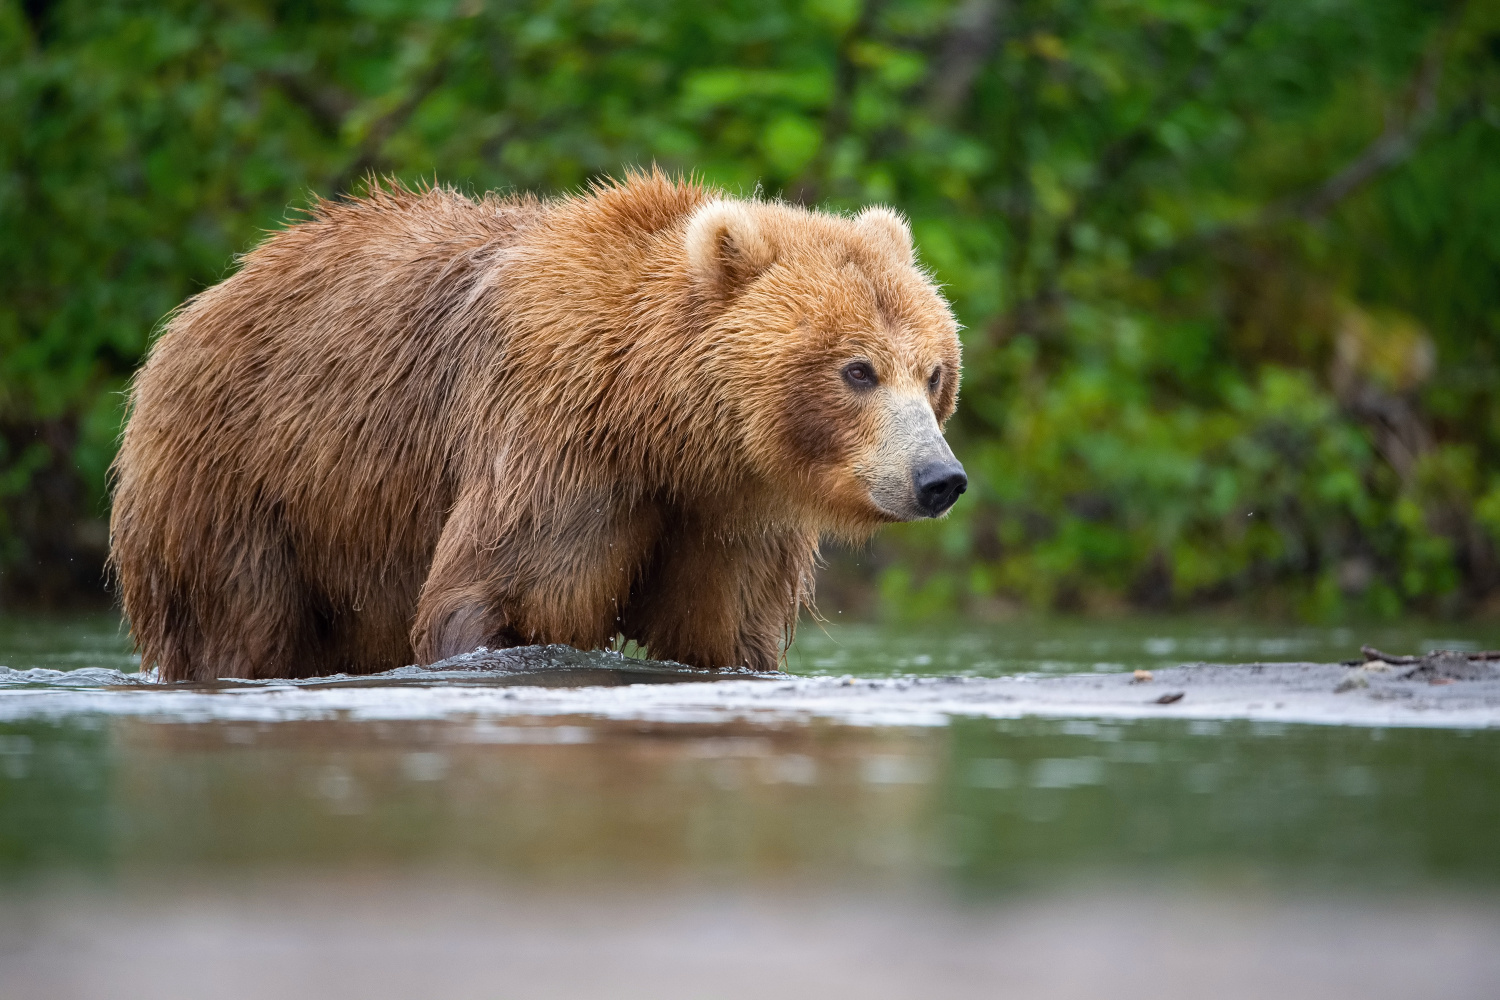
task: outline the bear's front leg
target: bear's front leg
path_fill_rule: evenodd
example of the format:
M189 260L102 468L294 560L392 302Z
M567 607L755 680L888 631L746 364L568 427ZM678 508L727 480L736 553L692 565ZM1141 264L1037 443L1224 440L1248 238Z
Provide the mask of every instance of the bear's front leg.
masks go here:
M619 503L606 493L576 496L567 503L540 511L517 507L514 500L476 489L460 499L444 528L418 602L411 641L419 663L427 664L479 648L558 643L585 649L608 647L620 627L620 613L646 555L657 542L661 519L652 507Z
M417 663L425 665L482 647L499 648L524 644L510 623L503 598L504 582L495 572L495 559L486 558L481 540L489 519L483 515L484 498L474 494L461 499L452 512L441 535L419 597L411 639Z
M811 600L817 536L787 533L715 531L713 526L690 523L674 526L662 541L656 560L633 594L623 620L623 634L645 646L649 655L702 668L746 667L763 672L777 669L803 603Z

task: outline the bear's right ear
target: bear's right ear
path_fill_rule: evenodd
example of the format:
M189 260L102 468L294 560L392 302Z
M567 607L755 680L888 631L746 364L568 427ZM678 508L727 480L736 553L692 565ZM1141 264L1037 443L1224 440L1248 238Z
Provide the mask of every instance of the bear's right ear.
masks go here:
M776 256L774 247L763 231L754 211L746 204L729 201L712 201L698 208L690 218L686 229L685 244L688 263L695 285L714 298L725 299L732 297L773 264Z
M909 224L899 213L885 206L868 206L855 217L854 222L888 251L894 253L897 260L906 265L912 264L914 260L913 240Z

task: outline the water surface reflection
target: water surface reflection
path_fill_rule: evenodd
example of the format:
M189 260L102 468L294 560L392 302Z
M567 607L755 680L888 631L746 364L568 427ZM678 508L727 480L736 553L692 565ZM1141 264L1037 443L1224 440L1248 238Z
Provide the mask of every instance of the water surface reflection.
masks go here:
M1126 722L955 719L948 727L880 728L828 724L666 724L588 718L174 723L129 717L0 725L0 863L13 876L59 867L104 870L285 866L474 870L508 878L755 884L785 879L834 885L915 884L966 894L1066 882L1083 873L1200 879L1244 878L1345 889L1408 886L1495 886L1500 867L1488 833L1500 826L1500 732L1296 726L1161 720Z

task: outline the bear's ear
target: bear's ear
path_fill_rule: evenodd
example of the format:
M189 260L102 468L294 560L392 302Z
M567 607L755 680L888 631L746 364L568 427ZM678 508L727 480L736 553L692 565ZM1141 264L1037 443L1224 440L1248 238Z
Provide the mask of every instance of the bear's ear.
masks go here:
M884 206L871 206L861 211L853 221L865 234L876 240L885 251L893 254L901 263L909 265L914 262L914 252L911 232L908 223L897 211Z
M731 201L712 201L698 208L687 223L685 245L689 266L696 285L718 298L730 298L773 264L777 254L751 206Z

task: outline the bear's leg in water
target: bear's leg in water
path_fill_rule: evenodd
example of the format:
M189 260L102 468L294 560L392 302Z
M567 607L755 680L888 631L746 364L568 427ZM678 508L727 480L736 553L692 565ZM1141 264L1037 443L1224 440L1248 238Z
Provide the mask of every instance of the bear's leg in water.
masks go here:
M777 669L801 604L811 597L811 578L817 551L816 538L798 534L755 531L727 533L715 525L698 522L675 526L659 546L656 558L637 588L624 615L624 634L645 646L652 657L712 668L740 666L765 671Z
M652 506L614 503L606 496L575 497L570 503L540 511L520 509L485 490L474 490L460 499L444 528L418 603L411 640L419 663L427 664L483 646L494 648L524 644L562 643L585 649L607 647L620 629L620 611L660 530L659 514Z
M293 544L283 531L252 516L236 526L214 563L208 564L182 600L191 612L181 616L176 645L181 658L163 662L163 680L255 679L310 676L339 669L324 657L326 643L316 623L317 605L302 583Z

